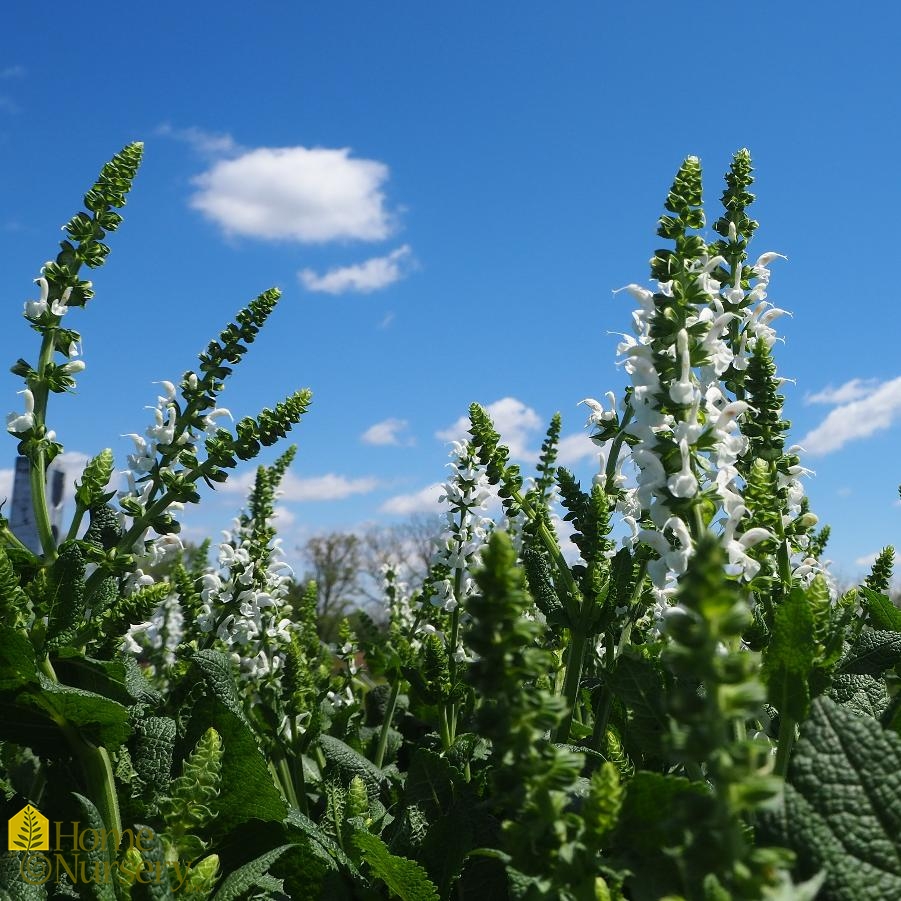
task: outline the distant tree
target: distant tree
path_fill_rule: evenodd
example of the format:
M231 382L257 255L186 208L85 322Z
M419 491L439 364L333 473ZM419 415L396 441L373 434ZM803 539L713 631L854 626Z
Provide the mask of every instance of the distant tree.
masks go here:
M389 561L400 567L400 578L415 588L426 578L435 550L435 538L441 532L442 518L438 515L415 514L405 521L391 525L376 525L365 530L362 535L367 578L362 582L362 593L370 600L379 603L382 599L382 568Z
M300 549L306 569L302 585L313 579L317 586L317 611L320 627L320 635L324 641L333 641L337 634L338 623L355 607L361 603L360 584L364 570L364 557L361 539L355 533L333 532L310 537Z
M416 515L403 522L391 525L371 525L358 533L337 531L313 536L299 549L303 566L303 578L297 580L301 587L311 580L317 583L317 611L322 639L330 643L335 639L340 621L363 608L376 621L382 620L383 584L383 566L390 560L400 568L400 577L414 589L418 588L427 574L435 546L434 540L441 528L441 517Z

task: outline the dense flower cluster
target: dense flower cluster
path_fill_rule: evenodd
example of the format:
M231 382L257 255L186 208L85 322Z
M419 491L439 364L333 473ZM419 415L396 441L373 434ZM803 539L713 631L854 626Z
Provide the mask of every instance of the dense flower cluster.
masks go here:
M237 522L233 531L224 533L218 556L219 571L204 573L198 625L202 632L216 639L217 644L230 654L245 681L257 686L272 680L284 665L284 649L290 643L293 626L291 618L292 611L287 599L292 573L291 568L281 560L283 554L278 538L272 543L266 560L255 558L248 536Z
M447 575L434 585L436 591L430 600L433 605L451 613L457 609L461 602L472 590L473 583L469 573L493 526L491 519L486 516L487 502L491 495L487 476L470 444L454 441L450 457L452 474L442 486L442 494L439 500L447 504L445 528L436 541L438 547L432 564L442 568Z

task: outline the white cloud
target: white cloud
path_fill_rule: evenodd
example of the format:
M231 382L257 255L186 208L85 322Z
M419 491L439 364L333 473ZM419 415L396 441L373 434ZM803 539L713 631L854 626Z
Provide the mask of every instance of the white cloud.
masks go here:
M856 558L854 562L856 566L869 568L874 564L879 554L879 551Z
M591 440L586 433L576 433L561 438L558 444L558 452L557 461L559 465L567 466L587 458L598 458L601 450Z
M296 515L288 508L282 505L276 505L274 509L273 524L277 529L282 530L288 528L294 524L296 520Z
M378 480L370 477L364 477L353 479L331 473L321 476L302 478L289 471L284 476L280 485L280 502L300 502L338 500L357 494L368 494L379 486ZM253 486L256 475L255 470L245 472L230 478L219 490L234 493L247 494Z
M0 79L8 79L25 77L26 71L22 65L13 65L0 69Z
M405 244L385 256L371 258L363 262L343 267L331 269L319 276L314 270L306 268L298 273L300 281L307 290L335 295L346 293L370 293L384 288L402 279L409 269L412 259L410 246Z
M361 439L364 443L372 445L387 445L398 446L412 444L412 439L402 437L400 433L406 430L409 424L407 420L390 418L370 426L362 435Z
M393 514L406 515L417 513L439 513L443 507L438 498L444 493L442 483L434 483L414 493L399 495L390 498L381 505L380 512Z
M492 420L496 431L501 435L502 443L509 448L511 456L520 460L537 458L537 451L527 449L526 443L531 439L531 434L544 424L536 412L521 401L512 397L505 397L489 405L485 408ZM436 433L436 437L445 441L466 440L470 423L468 416L462 416L453 425Z
M230 134L212 132L193 126L185 128L177 128L168 123L164 123L156 129L156 134L184 142L197 152L205 156L219 157L232 155L244 151Z
M332 149L296 146L279 148L256 148L242 153L234 159L220 160L194 180L198 189L190 204L220 226L226 233L270 240L291 240L306 243L320 243L339 239L384 240L393 230L392 217L386 209L383 188L389 174L388 166L379 161L351 158L349 148Z
M818 404L835 405L849 403L863 398L870 394L879 384L877 379L866 379L855 378L843 384L837 388L828 387L819 392L805 395L805 404Z
M901 376L886 382L871 384L867 393L860 395L860 387L848 388L855 383L851 382L833 391L831 397L843 391L854 399L843 403L831 411L821 423L800 440L800 444L812 455L823 455L838 450L851 441L861 439L888 428L901 416Z
M7 469L0 469L0 502L6 500L7 502L3 511L4 515L9 516L10 506L12 498L12 491L14 471L11 467Z

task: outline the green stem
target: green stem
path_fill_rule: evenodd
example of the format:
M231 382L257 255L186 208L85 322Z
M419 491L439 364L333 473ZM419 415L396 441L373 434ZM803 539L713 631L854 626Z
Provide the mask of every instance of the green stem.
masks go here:
M439 726L443 750L448 750L452 743L450 735L450 731L447 714L447 709L448 705L442 704L439 710L440 719Z
M274 774L276 778L276 783L281 787L283 795L290 805L295 809L300 809L300 803L295 788L292 774L287 759L283 753L278 753L277 757L274 764ZM273 763L270 761L270 768L273 769Z
M563 693L566 700L566 711L555 733L555 741L564 742L568 741L578 697L587 643L587 635L580 629L571 631L571 637L567 659Z
M76 503L76 508L68 531L65 540L74 540L78 534L84 514L87 512L87 508L80 503Z
M605 492L609 495L613 493L615 489L614 478L620 451L626 436L626 427L634 414L634 409L630 401L627 406L620 424L620 431L615 437L612 442L605 469Z
M790 757L795 738L795 720L785 713L780 712L780 724L778 740L778 746L775 765L775 773L783 778L786 777Z
M43 445L39 445L33 457L30 458L30 484L35 521L43 552L49 562L56 557L56 545L53 538L46 496L47 461ZM48 390L45 373L53 358L55 328L50 327L43 333L36 376L33 382L32 392L34 399L34 424L33 431L41 439L46 432L45 423L48 396Z
M94 745L82 737L75 727L63 716L47 704L52 695L42 705L60 728L71 750L78 761L85 779L87 795L97 809L108 833L121 837L122 827L117 793L111 760L107 750L103 747ZM49 657L44 657L39 664L40 669L49 680L59 683ZM115 859L115 852L107 847L107 853L110 857L110 862Z
M642 559L639 564L638 573L629 600L629 619L622 630L614 654L608 663L606 680L596 708L596 715L591 742L591 746L600 751L600 743L605 734L610 711L612 706L612 692L609 685L609 679L619 657L629 643L636 616L636 606L643 590L648 563L647 559Z
M27 553L32 558L32 562L36 563L38 558L34 555L33 551L24 544L10 529L6 523L0 526L0 541L4 542L7 546L15 548L18 551Z
M393 719L400 691L400 679L398 679L392 687L381 729L376 753L374 762L377 767L381 768L383 764L387 746L388 737Z

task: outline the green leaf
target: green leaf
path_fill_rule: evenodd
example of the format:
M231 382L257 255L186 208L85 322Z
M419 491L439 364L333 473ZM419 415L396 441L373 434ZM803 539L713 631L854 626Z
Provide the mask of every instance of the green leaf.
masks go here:
M388 888L403 901L439 901L439 896L435 886L428 877L425 870L417 863L409 859L391 854L384 842L377 836L363 832L359 832L354 835L353 841L372 871L373 876L385 883Z
M211 827L214 833L223 835L236 825L254 818L265 821L283 821L287 813L287 807L273 780L255 734L247 721L237 700L237 694L227 660L221 653L209 651L191 657L196 666L193 672L201 677L206 689L192 709L189 742L196 744L210 725L220 734L224 751L222 766L221 793L212 808L216 818Z
M885 682L869 675L857 674L839 674L827 695L851 712L879 719L890 704Z
M112 872L112 864L116 859L116 851L114 835L106 833L108 829L95 805L87 798L77 793L73 793L81 809L83 819L80 828L84 830L96 830L99 835L107 835L108 846L104 847L99 841L83 852L83 859L79 861L79 867L84 861L86 873L91 873L96 865L100 872L104 872L104 864L108 865L106 872ZM117 901L117 896L112 880L102 880L90 884L91 896L97 901Z
M840 665L840 672L845 673L879 676L901 661L901 633L865 628L860 635L849 652L845 656Z
M864 587L859 587L858 592L863 599L863 603L868 613L871 624L877 629L901 632L901 610L885 595Z
M10 627L0 626L0 691L14 690L30 684L37 684L37 672L34 649L26 635Z
M143 781L150 786L168 786L170 780L176 733L176 722L168 717L142 717L136 724L136 736L135 749L132 759L133 765Z
M273 888L273 877L267 875L269 867L288 850L295 846L291 844L285 844L270 851L241 866L226 877L211 901L234 901L252 887Z
M449 807L454 798L454 784L455 776L462 780L462 773L452 767L446 758L425 748L418 748L411 759L404 785L404 800L407 805L417 804L436 815Z
M823 869L827 874L823 899L866 899L870 901L897 901L901 896L901 738L868 717L857 716L825 697L816 699L793 752L785 792L784 807L767 826L779 842L796 851L801 877L808 877Z
M134 831L136 835L144 829L144 835L152 835L150 842L145 839L135 845L144 863L144 872L154 874L145 881L139 880L132 889L131 898L135 901L175 901L180 897L175 892L170 880L172 875L176 875L173 868L167 867L165 850L160 836L149 827L135 824Z
M285 821L286 825L299 831L309 842L310 849L314 855L329 864L329 869L337 870L336 864L345 868L354 878L363 879L357 867L336 842L323 832L321 828L312 820L300 812L292 809Z
M662 739L667 730L667 716L665 707L664 679L653 663L627 648L621 655L610 678L610 685L613 691L625 704L628 710L628 744L640 750L644 757L658 757L661 752Z
M0 901L44 901L47 897L47 891L45 885L27 883L22 877L21 873L22 859L19 853L10 852L0 855Z
M810 704L810 691L808 678L814 662L816 651L815 622L811 606L804 589L796 587L776 610L772 635L763 657L763 675L767 684L769 700L780 712L798 722L805 718Z
M84 732L97 743L111 750L118 748L130 735L128 707L99 694L55 682L38 673L40 691L31 691L20 694L19 701L47 712L55 721L61 717Z
M337 767L344 779L348 782L355 776L359 776L366 784L373 796L377 795L387 786L387 778L383 771L365 757L341 740L329 735L322 735L319 740L322 750L327 761Z

